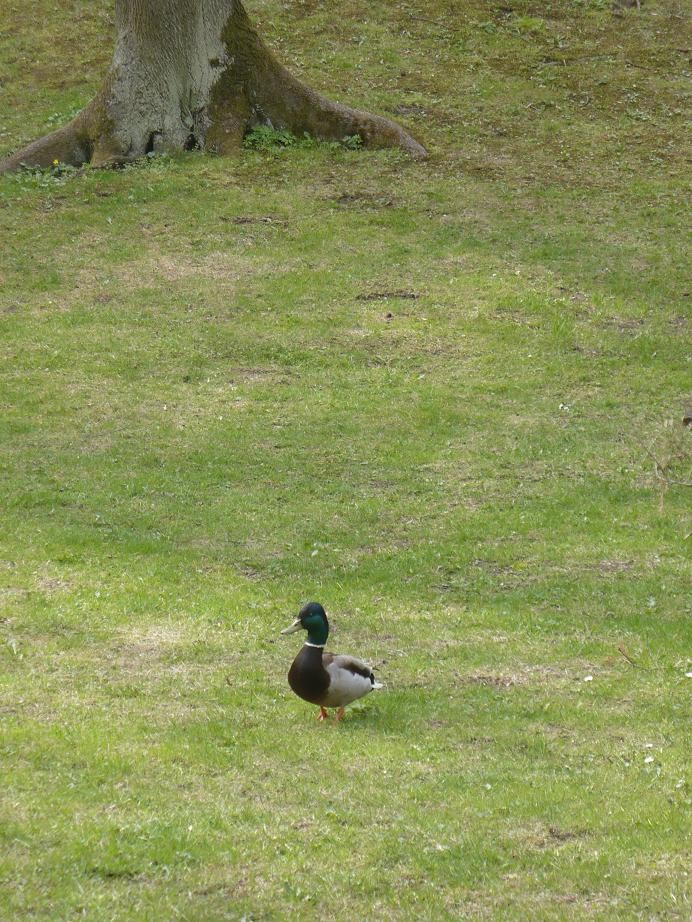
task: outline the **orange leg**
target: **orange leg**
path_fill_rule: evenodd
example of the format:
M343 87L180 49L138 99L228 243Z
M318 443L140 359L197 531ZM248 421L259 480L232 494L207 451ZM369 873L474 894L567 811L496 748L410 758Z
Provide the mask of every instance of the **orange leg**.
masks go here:
M344 717L345 713L345 707L341 707L337 710L336 715L336 722L340 721Z
M318 714L316 719L319 721L323 721L327 719L328 713L325 708L321 706L319 714Z

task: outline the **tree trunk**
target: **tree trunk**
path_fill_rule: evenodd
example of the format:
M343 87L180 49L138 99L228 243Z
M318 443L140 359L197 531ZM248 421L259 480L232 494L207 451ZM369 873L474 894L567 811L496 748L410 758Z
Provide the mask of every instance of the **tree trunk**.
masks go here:
M98 166L116 165L139 158L149 152L199 148L224 153L238 147L247 130L263 123L301 136L306 132L320 139L337 140L358 134L366 146L380 147L399 146L415 157L425 157L425 149L393 121L331 102L296 80L272 55L250 23L240 0L115 0L117 39L111 67L97 95L70 123L31 144L0 163L0 172L25 167L48 167L56 161L76 166L88 163Z

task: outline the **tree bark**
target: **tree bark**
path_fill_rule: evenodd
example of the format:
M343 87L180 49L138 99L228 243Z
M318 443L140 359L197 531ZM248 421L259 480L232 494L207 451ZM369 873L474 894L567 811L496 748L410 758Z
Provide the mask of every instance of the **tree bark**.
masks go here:
M251 24L240 0L116 0L116 42L111 66L96 97L71 122L0 162L0 173L24 167L48 167L56 161L71 165L113 166L134 160L150 152L199 148L224 154L239 146L246 131L261 124L333 141L358 134L366 147L401 147L417 158L426 157L425 149L397 124L389 120L327 100L292 76L274 57Z

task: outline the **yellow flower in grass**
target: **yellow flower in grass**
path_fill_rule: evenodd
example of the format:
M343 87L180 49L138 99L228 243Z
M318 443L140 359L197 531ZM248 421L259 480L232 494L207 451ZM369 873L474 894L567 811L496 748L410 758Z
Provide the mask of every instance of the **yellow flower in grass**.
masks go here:
M59 161L58 159L54 159L52 163L53 166L57 166L59 165Z

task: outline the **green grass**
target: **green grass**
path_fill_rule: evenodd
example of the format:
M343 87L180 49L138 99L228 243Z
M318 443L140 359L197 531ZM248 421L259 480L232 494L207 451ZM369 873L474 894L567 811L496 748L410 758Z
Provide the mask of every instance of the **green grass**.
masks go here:
M1 919L90 919L685 919L689 917L686 778L689 650L690 434L681 424L689 367L682 3L654 1L614 17L608 3L527 2L411 5L257 0L249 8L280 55L310 82L334 96L398 118L432 150L424 165L397 154L301 144L244 151L229 161L198 155L153 160L121 172L7 177L0 181L0 497ZM6 152L59 123L89 98L108 62L112 39L111 4L55 0L0 12L0 144ZM299 641L277 636L307 597L321 600L333 616L332 647L372 659L385 686L337 727L316 725L312 708L290 694L284 676Z

